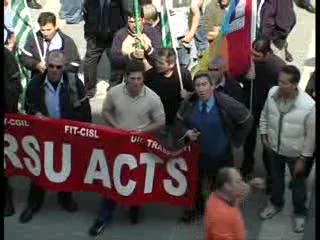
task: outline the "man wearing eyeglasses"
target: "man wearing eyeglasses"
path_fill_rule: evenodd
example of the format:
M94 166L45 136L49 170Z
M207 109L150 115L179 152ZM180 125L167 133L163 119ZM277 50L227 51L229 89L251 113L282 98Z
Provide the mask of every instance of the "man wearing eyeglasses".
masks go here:
M86 98L83 83L77 77L76 86L77 92L80 98L77 107L72 100L72 94L69 87L69 79L65 69L65 58L63 53L57 50L55 50L48 53L46 68L45 72L32 78L26 90L30 93L26 97L26 108L27 114L35 115L41 117L45 116L52 118L77 120L78 121L91 122L91 110L88 98ZM35 212L39 211L43 203L45 195L45 190L41 187L32 182L31 183L27 205L20 217L20 223L28 223L32 218ZM75 201L74 201L70 192L58 192L58 202L62 207L65 210L69 212L76 212L78 207Z
M227 73L226 69L227 67L225 61L221 56L217 56L217 57L212 58L208 66L208 72L215 81L215 86L217 91L220 91L230 96L236 100L242 103L244 103L244 95L243 91L242 86L238 81L234 79Z

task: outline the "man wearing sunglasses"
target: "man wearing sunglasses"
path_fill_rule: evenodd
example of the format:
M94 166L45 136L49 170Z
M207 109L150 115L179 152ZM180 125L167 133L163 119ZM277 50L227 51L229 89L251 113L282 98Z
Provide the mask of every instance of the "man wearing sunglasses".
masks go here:
M48 53L46 68L45 72L32 78L26 89L29 93L26 97L26 108L27 114L35 115L40 117L44 116L52 118L65 119L69 119L78 121L91 122L91 110L88 98L86 98L83 83L77 77L76 86L77 92L80 98L78 107L73 107L75 106L72 101L72 93L69 86L69 79L65 69L65 61L64 54L57 50L55 50ZM20 217L20 223L28 223L32 218L35 212L39 211L43 203L45 195L45 190L41 187L32 182L31 183L27 205ZM69 212L76 212L78 207L75 201L74 201L70 192L58 192L58 202L62 207L65 210Z
M226 65L225 61L221 56L217 56L217 57L212 58L208 66L208 72L215 81L215 86L217 91L220 91L232 97L236 100L242 103L244 103L244 95L242 87L240 83L229 75L226 70Z

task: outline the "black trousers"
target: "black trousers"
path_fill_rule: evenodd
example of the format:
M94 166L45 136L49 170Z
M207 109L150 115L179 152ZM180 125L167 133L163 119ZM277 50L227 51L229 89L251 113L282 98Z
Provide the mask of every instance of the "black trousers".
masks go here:
M97 67L103 54L105 50L108 58L110 54L111 42L109 41L105 41L98 39L95 37L89 37L85 40L87 40L86 52L84 62L84 77L85 89L88 91L95 89L97 82Z
M273 205L281 209L284 205L285 178L285 165L288 164L291 176L292 186L292 199L294 211L295 214L298 215L306 216L307 212L306 203L307 198L306 183L306 179L305 174L301 174L297 175L294 174L294 169L297 158L293 158L282 156L271 150L272 151L268 151L269 157L271 164L271 177L272 181L271 192L271 196L270 200Z
M45 196L46 191L41 187L37 185L33 182L31 182L30 185L29 193L27 203L27 205L35 210L37 210L41 208L43 204ZM59 192L58 195L58 199L59 201L63 201L70 200L72 196L72 193L70 192Z
M198 188L196 202L195 206L195 210L197 210L201 212L203 212L205 204L206 199L205 198L205 193L202 192L202 185L205 179L209 180L210 186L209 185L210 191L214 191L215 187L215 182L216 176L219 170L224 167L232 167L234 166L233 155L231 146L229 146L225 155L221 157L217 158L210 158L209 156L202 154L200 154L200 160ZM210 166L206 166L205 164L200 164L209 160L211 162Z

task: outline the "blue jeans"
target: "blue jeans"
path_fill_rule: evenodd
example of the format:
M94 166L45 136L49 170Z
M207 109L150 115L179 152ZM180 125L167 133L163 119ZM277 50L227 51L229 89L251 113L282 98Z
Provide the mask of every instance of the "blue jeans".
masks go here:
M60 13L59 11L60 18L65 19L67 23L76 24L83 20L82 13L82 0L60 0L61 6Z
M271 197L270 202L276 207L280 209L284 207L284 199L283 197L285 189L285 164L287 163L289 168L292 180L292 199L295 216L296 215L306 216L307 212L306 203L307 198L306 185L306 176L303 174L294 175L294 168L297 158L291 158L282 156L271 150L268 151L269 156L271 171L271 179L272 183L271 188Z
M188 69L189 66L191 62L190 51L191 53L191 47L187 47L184 45L183 44L181 40L183 39L181 38L179 38L178 41L178 45L177 50L180 66L186 69Z
M208 49L209 48L209 44L207 38L207 33L204 26L204 16L205 15L201 14L199 26L195 36L195 41L196 47L198 51L198 54Z

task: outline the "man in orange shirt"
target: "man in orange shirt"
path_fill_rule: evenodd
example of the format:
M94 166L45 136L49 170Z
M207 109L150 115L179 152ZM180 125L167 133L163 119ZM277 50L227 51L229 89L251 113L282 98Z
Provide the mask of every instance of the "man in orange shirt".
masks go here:
M260 188L258 189L264 188L264 181L259 178L254 178L247 185L243 180L238 170L230 167L226 167L219 170L216 179L216 190L211 194L207 203L205 218L206 240L246 240L246 227L240 210L238 205L249 192L251 187Z

